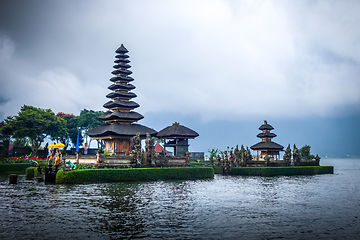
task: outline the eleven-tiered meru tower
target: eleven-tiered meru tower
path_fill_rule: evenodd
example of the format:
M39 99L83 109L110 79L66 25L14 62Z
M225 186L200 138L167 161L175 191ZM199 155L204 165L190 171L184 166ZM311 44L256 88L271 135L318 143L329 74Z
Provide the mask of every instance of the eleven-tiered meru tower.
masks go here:
M139 104L130 100L136 97L136 93L130 92L136 87L129 83L135 80L129 76L133 73L129 69L130 67L127 53L129 52L122 44L116 51L117 54L114 67L116 69L111 73L116 75L109 80L114 83L107 88L113 91L105 96L111 99L113 99L102 105L109 110L101 117L105 122L105 124L96 127L89 130L86 134L94 139L103 140L105 141L107 150L116 154L129 154L130 150L130 139L138 133L140 133L141 138L145 138L147 132L151 135L156 135L157 131L142 125L133 123L145 118L142 115L132 110L139 107Z

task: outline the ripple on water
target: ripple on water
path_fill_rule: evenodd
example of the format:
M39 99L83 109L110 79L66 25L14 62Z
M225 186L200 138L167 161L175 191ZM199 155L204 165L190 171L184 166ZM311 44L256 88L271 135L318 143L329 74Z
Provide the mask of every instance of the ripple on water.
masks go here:
M232 239L236 238L253 239L274 239L278 238L293 239L345 239L355 239L360 237L360 190L358 185L360 173L359 164L345 161L334 175L278 177L249 177L216 175L214 179L193 181L168 181L66 185L55 185L26 181L24 176L20 176L18 185L9 185L7 177L0 176L0 239L112 239L135 238L192 239ZM346 162L352 166L346 167Z

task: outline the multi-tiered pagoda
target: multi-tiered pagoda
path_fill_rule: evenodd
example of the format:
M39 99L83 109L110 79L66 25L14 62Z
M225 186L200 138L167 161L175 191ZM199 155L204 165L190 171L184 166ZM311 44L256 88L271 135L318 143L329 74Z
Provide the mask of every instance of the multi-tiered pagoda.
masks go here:
M140 133L140 137L144 139L147 133L154 135L158 133L156 131L148 127L134 123L144 118L142 115L132 110L139 107L139 104L130 100L136 97L136 93L130 92L136 87L129 83L135 80L129 76L133 73L128 69L130 68L129 61L128 51L122 44L116 51L117 54L114 67L115 69L111 74L116 75L109 80L114 83L107 88L113 91L106 95L106 97L112 99L102 106L109 109L101 118L105 121L105 124L96 127L89 130L86 134L94 139L103 140L105 141L106 145L105 149L116 154L129 154L130 150L130 139L138 133Z
M282 152L284 147L277 143L271 141L271 139L277 136L276 134L269 132L274 129L270 124L269 125L265 119L263 126L262 124L259 128L262 132L257 135L257 137L262 139L262 141L250 147L250 148L258 153L260 152L260 155L263 156L267 155L271 158L275 159L279 159L280 153L281 150ZM258 155L257 158L258 160Z

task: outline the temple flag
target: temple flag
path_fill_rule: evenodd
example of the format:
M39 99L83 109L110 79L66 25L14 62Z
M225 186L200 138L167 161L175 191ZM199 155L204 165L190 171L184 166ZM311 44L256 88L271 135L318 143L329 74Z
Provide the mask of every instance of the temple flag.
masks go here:
M9 143L8 156L12 156L13 154L13 143L10 139Z
M85 143L84 152L84 154L87 154L88 147L88 143Z
M77 136L76 148L76 152L78 152L79 148L79 132Z

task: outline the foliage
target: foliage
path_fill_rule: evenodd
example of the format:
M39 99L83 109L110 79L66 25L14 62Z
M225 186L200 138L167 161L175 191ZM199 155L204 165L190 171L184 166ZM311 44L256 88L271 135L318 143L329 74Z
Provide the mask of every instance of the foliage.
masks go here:
M217 149L214 148L210 150L209 148L208 151L210 154L209 158L216 158L219 152L219 149L215 148Z
M310 154L310 152L311 146L307 145L304 145L303 147L299 149L300 154L300 158L303 160L311 160L315 158L315 156Z
M76 169L95 169L95 166L90 164L85 164L87 165L81 164L77 164L76 167Z
M78 131L78 117L77 117L73 114L68 114L61 112L59 112L55 115L60 119L62 119L66 121L66 129L63 130L65 131L58 132L58 134L57 135L52 137L52 140L60 142L66 145L65 146L64 150L65 149L72 143L75 148L76 144ZM80 146L83 140L83 139L80 135L79 140L79 144Z
M99 118L99 117L103 115L105 113L102 111L96 111L84 109L80 112L80 114L77 121L78 126L82 129L80 130L86 131L97 126L104 124L104 121ZM101 148L101 143L102 142L98 141L98 148ZM88 143L89 147L91 142L91 137L90 140ZM86 143L87 141L87 134L86 136Z
M35 176L35 170L38 168L36 167L29 167L25 169L26 177L26 179L33 179Z
M0 172L25 172L26 168L30 167L32 165L29 163L19 163L15 164L0 164Z
M214 169L214 173L217 174L223 174L224 172L224 168L222 167L213 167Z
M293 166L291 167L245 167L237 168L235 167L231 169L231 174L233 175L256 176L273 176L286 175L284 176L293 175L302 175L325 174L332 174L333 172L333 166Z
M64 173L61 169L57 174L56 179L56 183L73 183L96 182L112 182L135 181L162 180L190 179L211 178L214 176L214 172L213 168L209 167L172 167L174 168L169 167L167 168L139 168L117 169L91 169L77 170L71 171Z
M66 128L66 121L60 118L57 118L51 109L43 109L31 106L24 105L21 108L17 116L9 117L5 118L5 126L1 130L2 134L6 135L6 134L10 135L14 138L18 138L22 139L24 138L28 139L32 149L34 155L36 155L37 151L44 140L47 136L53 137L64 131Z
M56 183L61 184L67 183L67 180L65 172L64 173L63 169L61 169L57 172L56 177Z

